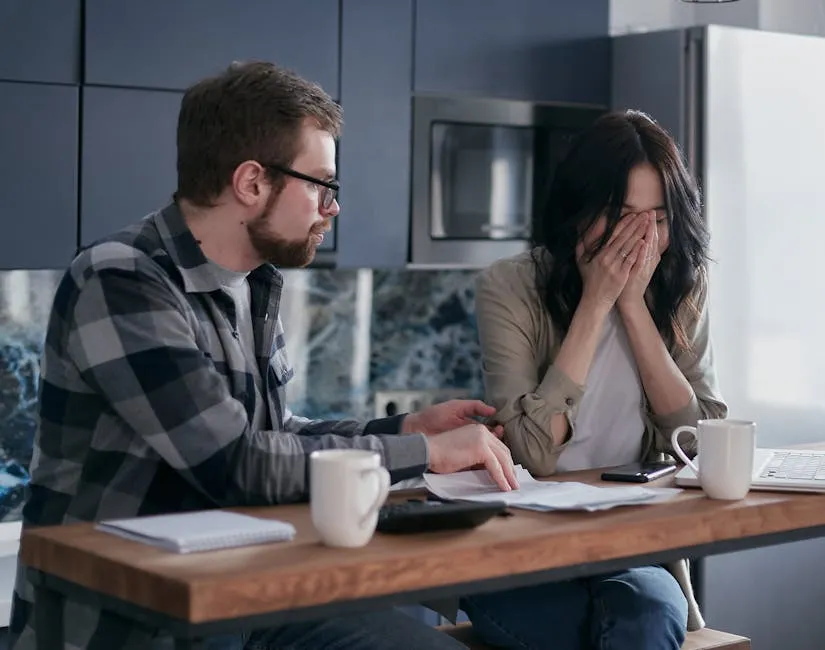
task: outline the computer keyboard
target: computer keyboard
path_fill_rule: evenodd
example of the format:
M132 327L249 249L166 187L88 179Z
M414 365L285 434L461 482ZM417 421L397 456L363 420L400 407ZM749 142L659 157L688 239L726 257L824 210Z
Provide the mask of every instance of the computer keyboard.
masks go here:
M825 454L818 454L788 451L790 452L774 452L773 456L761 473L760 478L766 478L808 480L821 480L825 482Z

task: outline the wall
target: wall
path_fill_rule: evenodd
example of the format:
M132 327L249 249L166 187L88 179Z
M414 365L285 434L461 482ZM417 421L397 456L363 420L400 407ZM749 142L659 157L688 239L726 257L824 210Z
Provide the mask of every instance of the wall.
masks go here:
M635 32L651 31L708 24L722 24L746 27L759 27L760 4L758 0L740 0L734 3L717 5L688 3L677 0L610 0L610 35L616 35ZM776 0L780 2L792 2L796 0Z
M825 36L825 0L759 0L759 25L761 29L791 33Z
M718 24L757 28L772 31L816 35L825 35L825 0L745 0L717 5L709 4L686 3L679 0L610 0L610 35L710 24Z

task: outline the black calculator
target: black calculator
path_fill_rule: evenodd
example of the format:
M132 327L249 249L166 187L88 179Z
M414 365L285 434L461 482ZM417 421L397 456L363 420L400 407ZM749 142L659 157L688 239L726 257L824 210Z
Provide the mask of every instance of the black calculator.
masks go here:
M495 516L508 514L506 503L500 502L449 501L412 499L407 501L388 503L381 507L378 515L377 530L384 533L413 533L475 528Z

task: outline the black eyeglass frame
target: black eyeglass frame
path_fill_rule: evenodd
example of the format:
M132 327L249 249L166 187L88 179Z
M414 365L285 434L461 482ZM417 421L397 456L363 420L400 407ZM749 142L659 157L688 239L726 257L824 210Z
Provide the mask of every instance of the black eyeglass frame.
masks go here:
M340 190L340 184L336 181L326 181L297 171L289 167L276 164L263 164L264 167L279 172L297 179L306 181L319 186L325 189L320 198L320 202L323 209L328 209L337 197Z

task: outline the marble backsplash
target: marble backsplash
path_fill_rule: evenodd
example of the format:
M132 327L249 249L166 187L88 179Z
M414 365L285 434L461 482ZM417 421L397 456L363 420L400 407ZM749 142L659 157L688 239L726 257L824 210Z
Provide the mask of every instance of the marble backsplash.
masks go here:
M470 396L481 397L483 393L473 305L474 271L387 271L363 269L356 271L288 271L282 316L287 337L287 349L296 374L288 389L291 408L297 413L310 417L355 417L365 420L374 416L373 395L378 390L465 389Z
M58 271L0 271L0 522L20 519L24 487L28 479L27 469L31 459L32 443L36 426L35 417L40 356L52 299L62 273Z
M375 390L463 388L470 396L481 397L483 393L473 306L474 271L386 271L363 269L359 270L288 270L282 309L288 352L295 374L287 393L292 412L312 418L373 417ZM35 416L40 355L51 302L62 271L0 271L0 521L18 520L36 423Z

